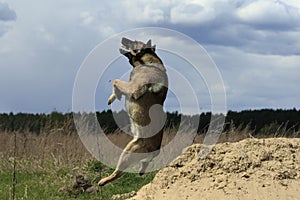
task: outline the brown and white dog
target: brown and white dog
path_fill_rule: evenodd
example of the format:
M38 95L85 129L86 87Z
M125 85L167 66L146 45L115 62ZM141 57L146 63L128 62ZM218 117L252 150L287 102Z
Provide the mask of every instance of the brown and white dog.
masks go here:
M102 179L97 183L100 187L116 179L121 176L122 172L132 164L139 162L141 163L141 167L139 171L140 175L144 174L146 169L153 158L159 154L163 135L163 129L166 117L163 109L163 105L167 95L168 87L168 79L165 68L162 61L155 52L155 45L151 46L151 39L146 44L139 41L132 41L126 38L122 38L122 49L120 49L120 53L127 57L133 68L131 72L129 83L118 79L114 80L112 93L108 100L108 104L111 104L115 99L119 99L124 95L126 99L125 103L127 112L131 122L131 131L133 135L133 139L129 142L122 152L115 170L111 175Z

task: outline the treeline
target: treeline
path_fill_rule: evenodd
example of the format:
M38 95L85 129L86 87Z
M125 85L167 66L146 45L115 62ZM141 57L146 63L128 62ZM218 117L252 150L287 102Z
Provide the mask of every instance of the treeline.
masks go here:
M11 132L15 131L20 132L24 132L24 131L36 133L38 134L42 132L46 132L50 131L54 129L63 129L67 130L68 129L71 131L75 131L75 127L73 122L72 113L63 114L58 112L53 112L50 114L38 114L20 113L16 114L10 113L9 114L3 113L5 114L0 114L0 131Z
M281 132L281 133L285 134L281 136L287 136L294 133L300 131L300 110L296 110L295 108L289 110L279 109L275 110L271 109L251 110L247 110L238 112L230 111L227 113L225 130L229 129L231 124L235 127L240 127L238 128L242 129L248 128L251 132L252 131L254 135L261 134L276 134Z
M247 110L238 112L234 111L229 111L226 116L224 130L227 131L233 127L240 129L249 129L253 135L262 134L273 134L279 131L286 131L286 135L300 130L300 110L293 109L289 110L277 109L278 110L268 109L263 109L261 110ZM21 113L15 114L11 113L7 114L0 114L0 131L11 132L15 131L22 132L26 131L38 134L55 130L60 129L70 133L76 132L76 128L74 124L72 112L63 114L58 112L53 112L49 114L31 114ZM125 111L113 112L110 110L98 112L96 114L100 126L104 129L107 134L114 132L120 127L124 127L129 125L129 119ZM211 113L208 112L199 114L201 115L187 116L192 119L200 117L198 129L198 133L205 133L208 129L211 118ZM182 115L177 112L168 113L167 116L166 128L178 128L179 124L180 124ZM90 115L94 115L91 112Z

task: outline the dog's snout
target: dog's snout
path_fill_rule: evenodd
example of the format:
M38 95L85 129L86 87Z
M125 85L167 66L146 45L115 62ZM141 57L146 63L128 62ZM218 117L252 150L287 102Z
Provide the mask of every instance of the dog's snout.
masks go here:
M127 49L131 48L131 50L134 45L134 41L132 41L124 37L123 37L121 42L123 46Z

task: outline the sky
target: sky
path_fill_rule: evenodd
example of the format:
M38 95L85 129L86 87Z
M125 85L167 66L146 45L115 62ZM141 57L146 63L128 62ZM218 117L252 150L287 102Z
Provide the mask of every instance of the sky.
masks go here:
M104 1L94 0L54 0L50 1L30 0L25 1L15 0L0 0L0 113L14 112L47 113L54 111L65 112L72 112L72 95L74 83L79 70L84 60L97 45L113 35L132 29L146 27L158 27L170 29L183 33L202 45L218 68L223 81L226 94L227 110L259 109L264 108L300 109L300 7L299 0L192 0L188 1L174 0L157 1L145 0ZM105 84L98 87L95 99L99 97L99 103L96 110L109 109L105 102L111 92L111 82L104 80ZM179 106L178 101L171 92L167 104L167 109L174 110ZM200 110L209 110L211 103L203 91ZM127 72L130 68L125 58L121 57L114 63L126 65ZM166 40L151 40L158 47ZM162 51L158 51L162 57L168 60L168 55L164 55ZM170 50L176 41L172 39L169 45ZM111 79L115 79L113 69L110 74ZM173 85L181 86L177 81L173 81Z

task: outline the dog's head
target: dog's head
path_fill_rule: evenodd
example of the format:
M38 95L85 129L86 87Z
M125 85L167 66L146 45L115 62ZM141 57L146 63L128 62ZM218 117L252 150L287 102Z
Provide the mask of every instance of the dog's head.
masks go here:
M132 41L126 38L122 38L121 44L122 42L122 48L119 49L121 54L122 54L128 58L130 63L133 67L135 67L140 64L148 64L144 62L143 56L147 54L151 54L156 56L155 51L156 46L154 44L152 47L151 42L151 40L149 40L146 44L140 41Z

